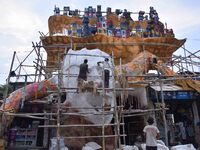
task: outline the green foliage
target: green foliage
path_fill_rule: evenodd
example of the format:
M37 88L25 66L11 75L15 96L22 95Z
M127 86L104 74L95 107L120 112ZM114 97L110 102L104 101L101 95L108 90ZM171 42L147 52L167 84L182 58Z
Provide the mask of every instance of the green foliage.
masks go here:
M7 87L8 89L8 94L10 94L11 93L13 88L12 87L11 85L5 85L7 84L3 85L0 85L0 98L2 95L2 98L6 90Z

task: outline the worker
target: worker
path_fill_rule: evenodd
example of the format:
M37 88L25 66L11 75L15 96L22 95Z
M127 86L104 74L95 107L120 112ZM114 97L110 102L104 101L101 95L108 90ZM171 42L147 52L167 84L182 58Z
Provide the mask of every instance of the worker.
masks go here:
M149 117L147 121L148 123L149 124L145 126L143 130L144 134L146 138L146 150L157 150L157 139L159 139L160 135L159 131L157 127L153 125L154 121L155 120L151 117Z
M81 79L87 81L87 73L89 73L88 68L88 63L87 65L88 61L86 58L84 61L85 62L81 64L80 67L78 78L80 80Z
M136 138L136 141L134 143L135 146L137 146L138 150L143 150L142 147L143 142L142 141L142 136L138 135Z
M98 66L100 66L100 63L104 64L103 65L104 73L104 86L105 88L109 88L109 78L110 74L109 67L110 69L109 60L108 58L105 58L105 60L101 62L100 62L97 62Z

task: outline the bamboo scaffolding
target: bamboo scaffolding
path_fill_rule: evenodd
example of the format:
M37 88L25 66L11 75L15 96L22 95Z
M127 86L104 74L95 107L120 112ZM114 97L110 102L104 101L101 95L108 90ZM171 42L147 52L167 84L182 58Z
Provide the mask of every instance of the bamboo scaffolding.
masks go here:
M58 54L58 62L56 62L59 67L54 69L56 69L58 73L53 73L50 75L57 75L59 83L58 86L58 91L48 91L49 94L53 93L57 93L59 96L58 101L56 106L52 106L51 108L57 108L56 112L32 113L15 113L3 112L4 114L9 116L24 117L51 121L56 121L56 125L51 125L47 124L38 126L41 128L56 128L57 132L58 146L59 144L60 132L60 128L75 127L102 127L102 135L90 136L74 136L64 137L65 139L76 138L102 138L102 144L103 150L105 150L105 138L110 137L115 137L115 149L121 146L120 136L121 138L123 135L124 143L125 144L125 138L124 119L125 117L144 116L151 112L161 111L163 114L163 119L165 126L166 124L165 111L169 108L149 109L144 110L138 109L128 111L123 109L123 102L118 107L115 100L114 107L74 107L62 106L60 97L63 89L69 92L71 90L78 90L74 87L63 87L61 80L62 76L66 75L69 77L77 77L77 74L63 74L61 68L60 55L64 54L61 50ZM183 71L185 70L189 71L190 68L189 65L192 65L192 75L175 75L171 76L165 75L157 76L159 75L150 75L146 74L142 75L130 75L125 77L152 77L156 78L151 80L145 79L143 81L127 82L130 84L137 84L154 85L160 82L162 103L164 104L163 90L162 87L163 82L168 81L173 81L179 79L186 79L190 78L199 77L199 75L194 72L194 66L200 66L200 64L196 61L192 60L192 58L200 59L200 57L196 55L200 50L193 53L189 52L185 47L182 47L184 51L184 57L178 56L173 56L171 61L169 61L165 64L172 64L178 68ZM46 46L43 46L37 43L36 44L32 43L34 48L20 64L15 70L15 71L21 67L32 67L29 65L25 65L23 64L33 51L37 53L36 66L32 66L36 68L37 71L33 74L23 75L24 74L16 75L16 77L21 77L34 76L38 78L46 75L45 69L52 68L50 67L45 67L44 62L40 54L40 48L49 48L54 47L67 48L72 47L73 43L67 44L58 44ZM108 124L77 124L67 125L68 124L61 125L61 115L71 116L75 116L102 115L104 123L104 117L109 114L113 114L115 122ZM179 47L173 44L160 43L136 42L123 43L121 42L112 42L108 43L104 42L103 43L96 42L92 43L76 43L77 47L87 45L99 45L97 44L106 45L123 45L128 46L143 45L143 51L145 51L145 46L151 45L156 46L168 46ZM126 91L134 91L136 88L116 88L115 86L112 88L105 88L105 84L102 88L97 88L97 90L102 91L105 96L105 91L109 90L115 93L113 99L116 99L116 92L119 91L121 92L121 101L123 101L122 94ZM101 112L93 113L84 113L78 112L74 113L62 112L63 109L97 109L101 110ZM112 126L116 129L114 135L105 135L105 126ZM69 55L86 56L97 57L101 57L97 55L68 54ZM112 56L112 72L114 69L114 56ZM123 126L123 134L120 133L120 126ZM113 109L112 111L105 111L106 108ZM53 115L57 119L50 118L48 117ZM167 140L166 127L165 127L165 137ZM43 68L44 73L38 68ZM36 103L38 102L30 101L30 103ZM37 103L47 103L41 101ZM147 73L146 67L144 72ZM113 78L117 76L109 76ZM146 59L144 55L145 62L146 64ZM12 66L13 65L14 61L13 59ZM165 77L167 79L161 79ZM9 84L9 79L7 84ZM121 118L122 124L120 121ZM189 53L189 55L186 54ZM104 97L103 100L104 103Z

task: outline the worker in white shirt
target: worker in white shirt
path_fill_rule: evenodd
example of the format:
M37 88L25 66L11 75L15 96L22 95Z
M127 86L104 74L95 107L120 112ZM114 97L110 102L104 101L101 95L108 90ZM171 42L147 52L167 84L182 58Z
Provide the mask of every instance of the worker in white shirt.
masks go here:
M148 123L149 124L145 126L143 130L144 133L146 138L146 150L157 150L157 138L158 140L160 136L159 132L160 133L157 127L153 125L154 121L155 120L151 117L149 117L147 121Z
M109 60L108 58L105 58L104 62L103 60L102 62L97 62L98 66L100 66L100 63L104 64L103 65L104 73L104 86L105 88L109 88L109 80L110 72L109 67L110 69Z

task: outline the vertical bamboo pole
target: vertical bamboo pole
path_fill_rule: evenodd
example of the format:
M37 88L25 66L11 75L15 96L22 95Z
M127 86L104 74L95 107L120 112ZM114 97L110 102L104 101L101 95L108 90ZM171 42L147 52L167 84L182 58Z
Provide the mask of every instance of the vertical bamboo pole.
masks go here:
M4 97L3 111L5 108L5 104L8 93L8 88L10 81L10 79L11 75L10 77L12 70L13 66L16 54L16 51L14 51L11 64L9 73L8 77L6 81L6 86L3 97Z
M4 100L3 98L3 111L5 109L6 97L7 99L9 85L10 81L11 74L14 62L16 54L16 51L14 51L11 63L10 69L7 80L6 81L6 85L5 90L3 96ZM4 115L6 114L2 114L1 119L2 117L2 122L1 120L2 124L2 128L1 126L2 130L1 129L2 133L0 133L1 134L3 134L0 136L3 136L4 132L6 129L6 122L3 121L3 119L5 116Z
M187 70L188 70L187 55L186 54L185 43L183 46L185 59L185 62Z
M38 66L39 60L39 56L38 52L34 43L32 42L34 50L35 50L37 57L36 67L35 72L35 77L34 82L36 82L38 77L37 75L38 73Z
M194 72L194 68L191 57L190 58L192 68L192 72Z
M122 116L123 129L123 141L124 143L122 144L126 145L126 139L124 135L125 135L125 127L124 118L124 114L122 114L121 118Z
M103 68L102 72L103 78L103 85L102 83L103 87L103 95L102 110L102 149L105 150L105 136L104 138L105 134L105 128L104 123L105 119L104 116L105 118L104 112L105 114L104 109L105 95L106 94L105 91L106 93L105 88L105 71L104 73L105 67L103 62Z
M115 144L116 142L115 146L115 150L116 149L119 147L120 150L121 148L121 144L120 135L120 131L119 127L120 129L120 124L119 120L118 111L116 99L116 90L115 85L114 70L115 66L114 65L114 54L112 50L112 58L111 62L112 66L111 67L113 79L112 78L113 84L113 92L114 108L114 112L115 118L114 116L115 120L115 133L116 131L115 135L116 133L115 138Z
M184 72L183 61L182 63L183 59L182 61L182 56L180 56L180 58L181 70L182 74Z
M123 110L123 106L122 108L121 105L122 107L125 101L124 99L125 95L125 91L124 88L125 88L123 84L122 87L123 85L122 89L123 87L123 91L120 90L121 96L121 98L119 102L120 102L119 106L120 106L120 109L122 113ZM124 119L124 115L121 113L120 112L120 116L118 117L120 117L123 124L123 128L122 126L123 132L123 141L124 143L122 144L126 144L126 140L124 134L125 136L125 132ZM122 60L120 56L120 74L122 74ZM120 121L119 122L120 124Z
M165 105L163 91L163 83L160 79L159 83L160 85L161 96L162 108L163 106L162 111L162 115L164 124L165 134L165 141L167 147L168 145L168 134L167 123L166 118L165 114L166 116Z
M60 136L61 138L60 133L60 118L61 120L60 115L61 111L60 113L61 98L61 86L62 84L61 79L62 75L61 68L60 53L58 53L58 63L59 61L58 66L58 98L57 113L57 144L58 148L56 149L60 150Z

